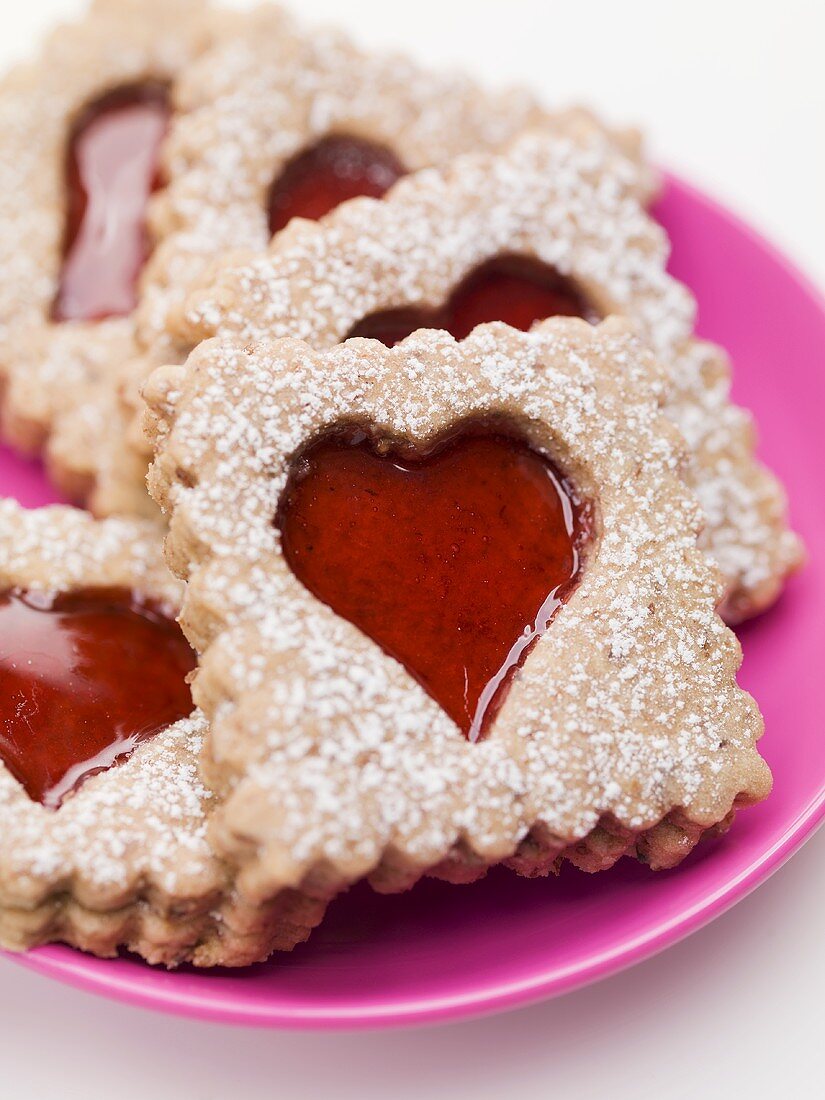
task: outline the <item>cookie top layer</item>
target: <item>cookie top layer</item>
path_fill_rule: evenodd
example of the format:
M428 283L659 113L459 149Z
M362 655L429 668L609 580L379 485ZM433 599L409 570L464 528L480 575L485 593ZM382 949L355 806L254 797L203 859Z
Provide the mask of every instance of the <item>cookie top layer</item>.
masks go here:
M181 622L202 657L193 693L213 722L204 757L208 776L228 796L213 825L217 844L242 866L240 884L250 895L264 897L327 870L345 882L402 861L415 877L461 848L481 863L509 858L528 833L553 837L560 847L587 836L604 819L640 834L677 809L700 830L723 820L735 806L764 798L771 784L767 768L754 747L763 727L754 701L735 685L741 650L714 610L722 588L696 543L700 511L678 475L683 443L661 412L666 386L654 359L623 324L555 319L526 334L495 324L481 326L460 344L441 331L418 332L391 350L371 340L352 340L323 352L291 338L245 346L227 339L206 341L184 366L160 369L148 385L159 454L149 476L151 491L171 517L167 553L173 570L188 581ZM337 424L367 424L377 436L422 446L473 418L503 417L533 448L549 456L596 508L597 529L579 586L530 653L485 739L471 745L405 669L305 589L286 563L273 517L297 451Z

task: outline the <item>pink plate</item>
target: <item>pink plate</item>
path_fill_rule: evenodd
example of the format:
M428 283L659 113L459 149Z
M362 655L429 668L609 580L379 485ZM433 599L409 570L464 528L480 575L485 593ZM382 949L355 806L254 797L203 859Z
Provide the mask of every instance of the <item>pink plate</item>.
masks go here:
M609 873L590 877L566 867L558 880L523 880L500 870L470 888L427 882L401 897L379 897L361 886L339 900L312 941L291 954L240 972L164 972L129 958L102 962L61 946L37 950L20 959L26 965L77 986L155 1009L236 1024L290 1027L374 1027L441 1021L504 1009L571 990L651 955L705 924L760 884L810 835L825 813L825 745L821 717L821 661L825 648L825 495L820 482L825 465L825 434L819 420L825 410L825 309L814 290L780 255L732 215L686 185L672 180L656 212L674 238L673 271L698 293L701 333L728 346L736 365L735 396L754 410L761 429L762 454L790 486L793 520L807 542L811 563L789 588L779 607L741 631L746 657L740 680L758 697L768 724L763 746L775 774L775 791L765 805L743 813L729 836L699 849L679 870L655 875L629 860ZM6 454L0 456L1 488L31 505L45 503L50 495L38 471Z

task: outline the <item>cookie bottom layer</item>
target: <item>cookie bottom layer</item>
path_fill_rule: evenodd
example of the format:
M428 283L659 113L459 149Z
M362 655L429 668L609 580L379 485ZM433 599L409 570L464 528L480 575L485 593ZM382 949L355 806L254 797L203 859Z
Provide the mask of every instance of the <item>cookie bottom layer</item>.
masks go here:
M562 865L566 861L585 873L596 873L610 869L624 856L635 858L655 871L671 869L679 864L703 839L723 835L731 827L736 811L732 810L724 820L711 827L705 827L691 822L678 813L673 813L654 826L640 833L629 831L612 819L603 819L585 838L563 847L534 829L520 844L515 854L502 863L523 877L539 877L559 873ZM484 876L491 867L473 860L469 854L456 853L428 872L429 876L452 882L472 882ZM378 890L385 889L383 868L369 879Z
M423 878L434 878L455 884L468 884L481 880L494 866L504 866L522 877L532 878L558 875L565 860L585 874L609 870L623 857L635 858L653 871L672 869L682 862L702 840L724 835L733 823L738 807L734 807L721 821L709 826L689 821L680 811L674 811L650 828L634 832L623 827L612 818L605 817L583 838L570 844L535 827L523 838L512 855L502 860L486 861L464 844L457 844L444 860L425 868L408 860L396 849L387 849L379 864L364 876L378 893L400 893L410 889ZM216 839L231 858L237 862L239 878L250 897L262 897L271 869L245 838L235 837L213 822ZM298 886L285 887L261 904L274 905L282 897L290 898L296 891L302 897L324 898L328 902L354 884L328 864L318 864Z
M151 964L172 968L185 963L200 967L242 967L266 960L274 952L288 951L306 940L320 923L330 900L350 884L332 881L323 874L316 874L310 887L283 890L263 906L247 904L237 898L205 908L203 903L160 911L144 900L108 912L94 911L65 896L53 898L32 909L0 907L0 947L17 953L50 943L63 943L104 958L116 957L122 949L138 955ZM562 848L534 831L523 840L514 855L502 863L523 877L543 877L558 873L565 859L583 872L594 873L608 869L624 856L632 856L656 870L673 868L703 839L725 833L736 815L734 810L721 822L707 829L672 815L648 830L636 835L605 819L582 840ZM456 849L450 857L424 872L387 859L368 878L376 892L395 893L410 889L421 877L432 877L456 884L468 884L483 878L495 864L481 861L470 852Z
M19 952L50 943L64 943L104 958L114 957L123 949L138 955L149 963L172 968L187 962L197 967L241 967L263 960L275 951L288 951L306 939L325 914L326 901L289 889L265 906L248 906L235 898L210 909L156 910L144 900L107 912L90 910L66 896L54 898L32 909L0 908L0 946L9 951Z

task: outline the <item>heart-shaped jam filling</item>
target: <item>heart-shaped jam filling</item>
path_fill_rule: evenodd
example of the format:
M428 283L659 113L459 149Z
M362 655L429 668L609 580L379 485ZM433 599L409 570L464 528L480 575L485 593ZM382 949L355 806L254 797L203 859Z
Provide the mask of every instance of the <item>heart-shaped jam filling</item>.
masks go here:
M124 760L135 746L192 711L191 694L185 679L196 661L177 624L154 606L141 602L128 591L112 590L79 591L54 597L14 590L0 596L0 757L32 799L52 808L88 777Z
M526 257L503 255L494 258L473 270L464 278L444 305L438 310L400 309L377 312L363 319L350 331L349 336L376 339L391 347L419 328L436 328L448 331L458 340L462 340L479 324L494 321L502 321L519 330L528 331L537 321L554 316L576 316L595 323L599 318L597 312L575 285L551 267Z
M58 293L53 306L54 321L82 320L87 321L126 315L135 309L138 279L149 252L146 218L147 202L158 181L158 163L161 142L167 129L170 111L166 89L158 85L141 85L117 89L93 103L82 113L69 139L66 168L66 220L63 263Z
M317 220L346 200L361 196L380 198L406 171L390 150L364 140L341 136L333 136L324 139L293 158L273 184L269 194L268 213L270 234L275 233L285 227L293 217Z
M472 741L484 734L504 698L515 671L578 582L589 513L547 458L513 436L489 425L469 425L422 454L381 444L362 430L350 429L321 438L297 458L281 500L277 517L285 558L298 578L315 595L400 661Z

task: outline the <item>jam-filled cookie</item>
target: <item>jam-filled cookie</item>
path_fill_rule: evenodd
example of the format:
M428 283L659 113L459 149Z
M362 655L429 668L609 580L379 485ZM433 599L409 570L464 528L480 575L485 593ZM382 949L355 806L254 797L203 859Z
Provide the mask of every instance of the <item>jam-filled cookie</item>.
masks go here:
M391 345L417 328L440 327L462 340L481 321L503 320L522 330L551 315L575 315L592 321L612 313L629 317L669 370L667 412L689 441L692 458L686 475L706 514L702 543L721 568L726 584L723 612L730 622L745 618L769 606L801 559L800 542L787 527L785 497L779 482L755 459L753 426L749 415L729 402L730 369L722 349L692 337L695 304L688 290L666 274L668 240L635 199L632 169L618 164L603 141L563 133L523 135L504 155L472 154L439 171L431 170L400 182L384 200L351 202L320 225L295 221L266 254L237 254L202 292L194 294L173 323L181 338L192 342L222 332L248 341L273 336L297 336L317 347L329 347L349 336L369 336Z
M28 512L12 501L0 502L0 814L0 945L12 951L59 940L107 957L123 946L158 964L243 965L303 939L322 916L323 904L307 895L285 894L280 905L252 905L235 894L226 866L213 851L206 829L217 799L198 777L197 760L207 727L203 714L193 709L187 679L196 659L174 619L182 592L162 561L160 529L146 520L99 520L61 505Z
M632 853L656 868L678 864L705 832L725 829L737 807L761 800L770 788L770 773L755 747L763 725L754 701L735 684L741 649L714 609L723 588L696 542L701 512L679 475L683 442L661 411L665 376L624 322L556 318L525 334L500 323L480 326L461 343L444 331L417 332L393 348L358 338L321 352L293 338L248 345L218 338L199 345L185 366L159 369L146 388L159 447L149 487L170 517L167 561L188 582L180 623L202 656L193 694L213 722L205 744L204 773L226 799L213 816L212 839L239 870L239 882L250 898L269 903L284 890L323 885L330 893L365 875L381 890L405 889L424 873L467 882L502 860L524 874L548 873L563 859L595 872Z
M0 84L0 375L3 385L2 429L7 440L28 453L44 449L51 475L72 500L85 499L97 464L95 451L113 427L113 375L136 351L132 325L141 272L149 250L145 208L158 180L161 145L172 111L170 86L183 67L206 46L216 25L201 0L96 0L86 20L54 30L35 59L11 71Z
M157 343L168 356L168 320L217 256L230 249L249 248L263 251L293 217L318 218L354 196L380 196L401 176L471 150L500 148L527 126L546 124L601 136L618 160L625 160L638 192L649 197L656 177L642 161L634 134L606 132L590 114L578 108L551 114L520 88L492 94L461 75L432 72L399 55L365 53L336 31L285 35L281 20L265 7L249 15L247 24L191 66L176 88L177 117L165 148L164 163L167 186L152 199L151 216L157 245L147 267L139 318L140 335L151 365L158 363ZM138 475L142 482L146 463L120 462L120 448L102 460L97 510L109 511ZM127 368L123 380L127 403L133 403L149 368L139 361ZM190 347L184 337L178 344L176 361L182 361ZM138 429L130 436L144 456L149 456Z

